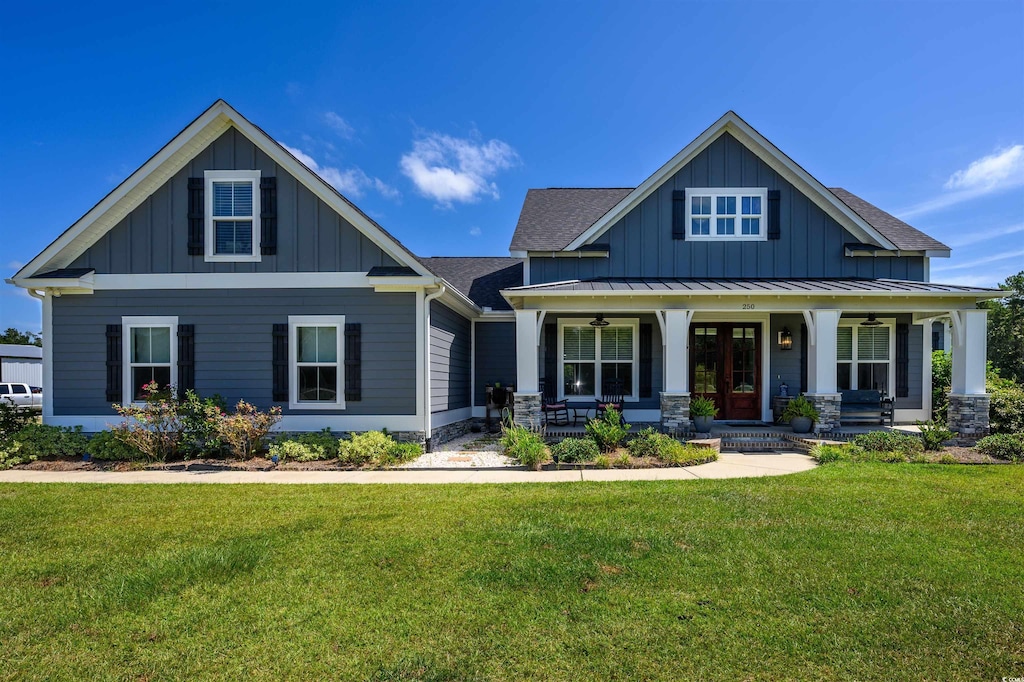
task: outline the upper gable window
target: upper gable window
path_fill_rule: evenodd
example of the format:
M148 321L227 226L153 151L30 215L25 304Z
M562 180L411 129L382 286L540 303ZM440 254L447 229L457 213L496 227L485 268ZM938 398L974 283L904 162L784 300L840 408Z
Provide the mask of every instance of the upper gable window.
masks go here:
M767 206L767 188L690 188L686 190L688 239L699 240L735 240L754 241L767 239L765 213Z
M260 200L259 183L261 172L257 171L205 171L206 214L207 218L205 261L260 261L260 253L255 228L260 211Z

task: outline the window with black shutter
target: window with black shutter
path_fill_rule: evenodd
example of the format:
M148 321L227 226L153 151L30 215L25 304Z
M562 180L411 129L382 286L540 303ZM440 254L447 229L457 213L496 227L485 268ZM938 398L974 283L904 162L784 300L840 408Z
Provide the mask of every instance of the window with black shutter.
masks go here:
M261 202L261 255L275 255L277 251L277 186L275 177L263 177L260 182Z
M122 324L117 324L106 325L106 402L120 403L122 399L123 376L122 369Z
M195 389L195 375L194 324L179 324L177 329L178 339L178 393L179 399L184 399L187 391Z
M361 323L346 323L345 328L345 401L358 401L362 400L361 389Z

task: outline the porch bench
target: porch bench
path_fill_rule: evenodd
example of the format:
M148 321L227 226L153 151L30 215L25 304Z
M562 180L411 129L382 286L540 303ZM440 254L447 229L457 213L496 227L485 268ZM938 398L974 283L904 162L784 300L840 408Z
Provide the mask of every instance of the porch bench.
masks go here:
M876 390L846 390L840 392L842 398L840 410L840 423L845 424L858 424L873 423L884 424L887 420L890 427L894 422L894 406L891 398L883 398L881 392Z

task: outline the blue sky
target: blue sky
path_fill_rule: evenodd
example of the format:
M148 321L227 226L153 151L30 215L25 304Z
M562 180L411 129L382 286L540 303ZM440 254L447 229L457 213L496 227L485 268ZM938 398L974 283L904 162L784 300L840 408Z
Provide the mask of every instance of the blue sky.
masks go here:
M843 186L953 246L953 258L932 261L932 280L993 286L1024 266L1024 2L727 2L303 3L227 2L106 4L102 12L81 3L16 3L6 9L0 32L4 85L0 122L0 273L7 278L220 96L277 139L303 154L362 208L419 255L505 255L525 192L532 186L636 186L728 109L733 109L827 186ZM39 304L6 284L0 287L0 327L40 328Z

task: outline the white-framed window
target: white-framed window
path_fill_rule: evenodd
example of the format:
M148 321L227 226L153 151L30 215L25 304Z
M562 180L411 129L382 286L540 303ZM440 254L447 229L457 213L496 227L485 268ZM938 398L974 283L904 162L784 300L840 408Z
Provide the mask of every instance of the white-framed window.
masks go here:
M261 174L259 170L248 171L234 170L230 171L205 171L205 261L248 262L260 261L259 234L260 199L259 184Z
M614 379L619 380L626 400L637 400L639 393L639 375L638 366L639 344L639 321L635 319L609 319L606 327L592 327L587 319L565 319L559 321L559 375L561 379L559 387L559 398L580 399L595 399L601 397L607 382Z
M687 221L687 239L699 240L729 240L754 241L767 239L766 211L767 207L767 188L686 188Z
M345 316L341 315L326 316L289 316L289 407L293 409L345 409L344 383L344 342Z
M123 370L123 389L122 398L125 403L143 401L146 395L142 387L154 381L160 389L177 385L177 332L178 318L174 316L134 316L122 318Z
M839 390L878 390L889 397L895 394L895 323L884 322L878 326L861 326L857 323L841 324L837 330L837 382Z

